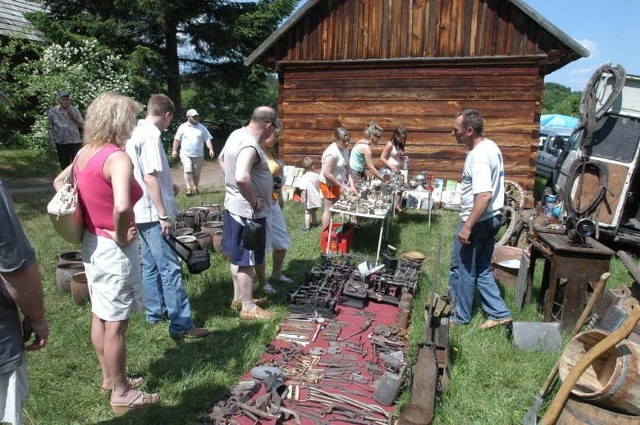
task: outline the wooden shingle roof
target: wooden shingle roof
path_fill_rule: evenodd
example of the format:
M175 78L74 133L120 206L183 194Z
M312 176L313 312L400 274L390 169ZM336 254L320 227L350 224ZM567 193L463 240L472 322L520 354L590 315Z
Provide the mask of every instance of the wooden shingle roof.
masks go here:
M43 11L42 5L38 2L25 0L0 0L0 36L10 36L18 38L24 38L36 41L41 41L41 33L31 26L30 22L24 17L24 12L34 12Z
M280 61L306 61L405 59L430 59L459 56L476 57L501 55L518 56L546 56L548 60L541 65L541 72L545 75L577 59L589 56L588 50L533 9L523 0L427 0L421 13L427 14L424 26L418 21L409 24L414 7L412 3L394 3L396 17L389 18L390 11L386 2L380 15L380 10L360 11L361 7L350 6L350 0L307 0L300 8L245 59L245 65L259 63L273 67ZM458 12L464 10L463 17L453 15L450 9L443 11L439 22L437 9L446 5L449 9L454 4ZM505 43L503 51L493 46L485 40L493 40ZM399 49L388 48L388 43L398 43L407 40ZM471 40L471 45L459 45L461 37ZM463 21L475 9L474 21ZM418 48L408 47L411 43L416 44L416 39L420 39ZM426 15L415 17L424 20ZM449 50L440 47L449 46Z

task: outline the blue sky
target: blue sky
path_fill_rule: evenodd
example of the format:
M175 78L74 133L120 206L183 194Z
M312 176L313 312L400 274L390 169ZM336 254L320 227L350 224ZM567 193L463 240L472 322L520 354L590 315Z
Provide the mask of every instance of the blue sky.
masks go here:
M575 91L582 91L593 71L603 64L609 62L622 65L629 74L640 74L640 49L637 44L640 39L640 1L636 0L523 0L533 9L569 36L584 46L590 52L590 56L573 62L557 71L546 76L545 82L555 82L571 88Z

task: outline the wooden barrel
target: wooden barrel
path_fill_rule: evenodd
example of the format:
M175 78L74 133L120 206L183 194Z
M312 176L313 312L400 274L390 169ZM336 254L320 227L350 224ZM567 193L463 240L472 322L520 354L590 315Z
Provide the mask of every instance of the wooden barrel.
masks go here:
M640 377L639 373L640 347L626 338L593 361L574 386L572 392L577 398L602 407L634 415L640 415ZM560 378L564 380L574 365L594 346L605 338L609 334L600 330L593 330L579 333L568 343L560 359L559 372Z
M571 396L567 401L555 425L582 425L587 424L610 425L640 425L640 417L623 414L608 410L579 400Z

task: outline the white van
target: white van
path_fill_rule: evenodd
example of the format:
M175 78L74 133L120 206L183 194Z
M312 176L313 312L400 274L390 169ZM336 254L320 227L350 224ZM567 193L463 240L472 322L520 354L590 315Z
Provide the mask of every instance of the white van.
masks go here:
M541 127L540 132L540 141L538 147L538 153L536 167L536 174L546 178L550 178L556 167L557 158L565 148L573 130L572 128L558 127Z

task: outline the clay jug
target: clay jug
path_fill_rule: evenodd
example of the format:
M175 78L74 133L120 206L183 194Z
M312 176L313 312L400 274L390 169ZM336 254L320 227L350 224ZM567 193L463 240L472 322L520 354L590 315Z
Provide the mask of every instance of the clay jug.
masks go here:
M90 299L86 275L84 272L80 272L74 274L71 279L71 283L70 286L72 298L76 304L81 305L85 303Z
M59 291L65 293L70 291L71 287L71 281L74 274L84 271L84 266L82 262L74 261L76 262L65 262L57 264L56 273L56 281Z

